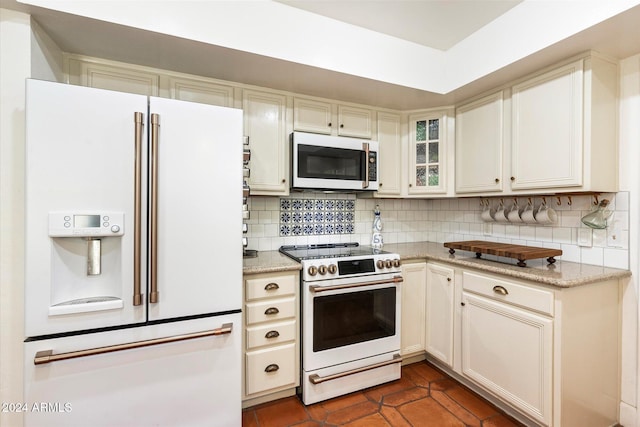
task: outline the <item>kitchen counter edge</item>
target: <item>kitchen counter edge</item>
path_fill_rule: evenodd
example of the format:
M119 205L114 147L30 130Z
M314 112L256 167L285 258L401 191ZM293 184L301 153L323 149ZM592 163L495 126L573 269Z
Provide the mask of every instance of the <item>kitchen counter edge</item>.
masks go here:
M389 252L398 253L402 261L430 260L474 269L561 288L567 288L614 279L616 280L632 276L630 270L619 269L558 260L555 264L548 264L546 259L537 259L527 260L527 267L520 267L515 264L515 260L488 255L482 255L482 258L476 258L474 253L466 251L456 251L455 254L450 254L448 248L443 247L443 243L425 242L386 244L383 249Z
M618 269L558 260L555 264L548 264L545 259L539 259L527 260L527 267L518 267L513 259L506 259L484 254L480 259L476 258L474 253L466 251L457 251L452 256L442 243L426 242L385 244L383 251L398 253L402 261L435 261L529 281L561 288L569 288L613 279L617 280L632 276L630 270ZM277 251L261 251L256 258L244 258L243 263L243 274L254 274L302 270L301 264L284 255Z
M256 257L243 259L243 275L277 272L281 272L301 270L302 267L300 263L284 255L277 251L259 251Z

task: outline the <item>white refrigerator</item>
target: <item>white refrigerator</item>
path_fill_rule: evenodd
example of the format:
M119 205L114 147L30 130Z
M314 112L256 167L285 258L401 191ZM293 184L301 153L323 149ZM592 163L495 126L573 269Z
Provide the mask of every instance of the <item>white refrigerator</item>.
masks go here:
M242 174L242 110L27 79L26 134L25 398L23 405L26 426L241 426Z

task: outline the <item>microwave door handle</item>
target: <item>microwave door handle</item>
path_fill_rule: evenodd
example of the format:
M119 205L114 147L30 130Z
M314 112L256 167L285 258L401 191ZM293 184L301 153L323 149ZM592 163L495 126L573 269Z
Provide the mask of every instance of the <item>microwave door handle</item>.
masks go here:
M366 143L363 143L363 149L365 152L365 179L363 183L363 187L361 188L368 188L369 186L369 143L364 142Z

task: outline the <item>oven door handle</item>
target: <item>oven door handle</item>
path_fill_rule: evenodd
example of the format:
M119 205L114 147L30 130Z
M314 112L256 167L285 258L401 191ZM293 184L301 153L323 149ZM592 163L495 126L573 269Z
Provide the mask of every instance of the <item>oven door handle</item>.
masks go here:
M323 286L321 285L310 285L309 288L310 292L319 293L329 291L346 289L353 288L376 285L385 284L398 284L404 281L402 276L395 276L390 279L364 282L360 283L353 283L338 285Z
M391 360L386 361L343 372L321 377L317 374L309 375L309 381L313 384L320 384L324 382L341 378L351 375L371 370L385 366L402 362L403 358L399 354L395 354Z

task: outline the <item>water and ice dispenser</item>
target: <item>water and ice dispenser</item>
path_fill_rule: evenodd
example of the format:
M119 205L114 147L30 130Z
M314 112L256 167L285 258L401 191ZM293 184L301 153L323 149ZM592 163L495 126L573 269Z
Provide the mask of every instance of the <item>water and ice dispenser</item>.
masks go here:
M51 240L51 304L48 315L59 315L120 308L124 305L121 296L121 249L124 232L124 212L49 212L49 236Z

